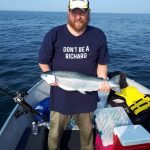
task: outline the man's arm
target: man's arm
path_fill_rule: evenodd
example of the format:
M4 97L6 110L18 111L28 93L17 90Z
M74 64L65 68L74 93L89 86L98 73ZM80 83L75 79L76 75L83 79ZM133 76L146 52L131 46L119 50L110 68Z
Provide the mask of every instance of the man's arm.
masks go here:
M107 65L102 65L98 64L97 71L97 76L101 78L107 79L107 71L108 69Z
M97 71L97 76L104 79L107 79L107 73L108 69L107 64L102 65L98 64ZM104 81L104 83L103 81L101 85L100 83L100 86L99 91L104 92L109 92L110 91L110 87L108 83L109 82Z
M39 63L39 66L43 72L50 71L50 66L47 64L43 64Z

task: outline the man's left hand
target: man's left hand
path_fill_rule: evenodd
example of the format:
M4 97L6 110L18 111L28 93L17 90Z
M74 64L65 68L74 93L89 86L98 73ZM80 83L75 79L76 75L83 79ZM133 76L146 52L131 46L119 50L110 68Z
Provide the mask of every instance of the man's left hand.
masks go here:
M99 88L98 91L104 92L108 93L106 92L110 92L110 87L107 81L102 81L102 83L101 83Z

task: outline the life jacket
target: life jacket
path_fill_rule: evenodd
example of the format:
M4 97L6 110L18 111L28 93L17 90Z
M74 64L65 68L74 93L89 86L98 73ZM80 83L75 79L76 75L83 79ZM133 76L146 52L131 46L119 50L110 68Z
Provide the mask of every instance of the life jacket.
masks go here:
M150 96L148 95L146 95L140 92L136 87L132 86L128 86L125 88L121 89L121 92L116 92L115 94L122 97L126 100L126 103L131 110L133 111L135 115L137 115L141 112L148 109L149 107L150 109Z

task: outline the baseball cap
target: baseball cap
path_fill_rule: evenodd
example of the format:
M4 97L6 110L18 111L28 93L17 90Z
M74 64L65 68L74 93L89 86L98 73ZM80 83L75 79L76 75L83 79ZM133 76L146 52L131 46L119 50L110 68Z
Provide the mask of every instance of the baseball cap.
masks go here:
M69 9L73 9L77 8L84 9L88 9L89 7L89 1L87 0L69 0L69 6L68 4Z

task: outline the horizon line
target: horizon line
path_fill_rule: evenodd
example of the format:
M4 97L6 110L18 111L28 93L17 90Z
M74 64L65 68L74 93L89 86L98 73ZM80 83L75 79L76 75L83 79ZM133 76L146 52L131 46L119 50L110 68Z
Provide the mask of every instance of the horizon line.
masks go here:
M41 10L4 10L0 9L0 12L5 11L5 12L8 11L21 12L44 12L57 13L67 13L67 11L55 11ZM145 14L149 15L150 13L150 12L99 12L93 11L92 13L91 11L91 15L93 13L94 15L94 13L98 14L102 13L103 14Z

